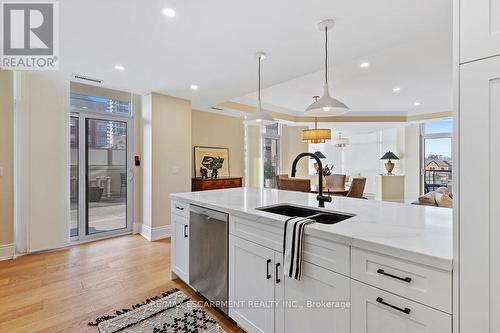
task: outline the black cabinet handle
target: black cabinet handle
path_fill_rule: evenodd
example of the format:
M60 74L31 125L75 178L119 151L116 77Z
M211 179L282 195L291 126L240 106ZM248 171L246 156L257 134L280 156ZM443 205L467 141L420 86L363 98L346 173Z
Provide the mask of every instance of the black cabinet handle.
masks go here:
M394 309L402 312L406 314L410 314L411 310L410 309L405 307L404 309L398 307L391 304L387 303L382 299L384 298L378 297L376 300L377 302Z
M189 225L184 225L184 237L187 238L188 236L187 232L188 226Z
M175 207L175 208L180 210L183 211L184 209L184 207L176 206Z
M404 277L404 278L387 273L382 269L378 269L377 272L378 273L382 275L383 275L396 279L409 283L413 280L409 277Z
M266 279L270 279L271 277L270 273L269 272L269 264L271 263L271 259L268 259L266 263Z
M276 284L280 283L281 281L279 277L279 271L280 263L276 263L275 268L275 278Z

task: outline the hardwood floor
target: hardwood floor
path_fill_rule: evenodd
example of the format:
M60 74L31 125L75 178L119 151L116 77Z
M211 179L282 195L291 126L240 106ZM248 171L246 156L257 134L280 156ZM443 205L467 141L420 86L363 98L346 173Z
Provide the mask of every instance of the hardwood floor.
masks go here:
M0 262L0 332L14 333L19 332L97 332L96 328L86 324L101 316L137 303L175 287L182 290L193 299L201 299L179 280L171 280L170 269L170 239L150 243L139 235L129 235L75 246L67 249L24 256L14 260ZM220 324L228 332L244 332L231 321L215 309L205 308Z

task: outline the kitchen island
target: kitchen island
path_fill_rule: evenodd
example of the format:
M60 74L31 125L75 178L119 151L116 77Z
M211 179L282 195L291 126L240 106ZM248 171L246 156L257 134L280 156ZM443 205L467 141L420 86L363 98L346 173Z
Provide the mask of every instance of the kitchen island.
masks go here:
M306 227L304 241L303 276L300 282L283 275L283 237L284 223L289 217L260 210L256 208L285 204L317 208L316 196L312 194L259 188L240 188L214 191L172 194L172 272L189 284L189 245L189 206L194 205L229 214L228 269L228 286L229 316L248 332L303 332L307 331L362 332L451 332L452 294L452 209L337 197L320 210L354 215L345 220L334 224L315 223Z

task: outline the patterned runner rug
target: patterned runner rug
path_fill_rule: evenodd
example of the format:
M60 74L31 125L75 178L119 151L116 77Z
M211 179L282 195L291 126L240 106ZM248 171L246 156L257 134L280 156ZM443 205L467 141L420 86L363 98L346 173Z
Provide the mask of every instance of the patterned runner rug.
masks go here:
M116 311L115 314L101 317L94 322L89 323L89 325L98 327L100 333L112 333L116 332L125 333L159 333L182 332L208 332L206 333L219 332L224 333L224 330L201 308L181 291L175 288L158 296L148 299L142 303L134 305L129 309L124 309L120 311Z

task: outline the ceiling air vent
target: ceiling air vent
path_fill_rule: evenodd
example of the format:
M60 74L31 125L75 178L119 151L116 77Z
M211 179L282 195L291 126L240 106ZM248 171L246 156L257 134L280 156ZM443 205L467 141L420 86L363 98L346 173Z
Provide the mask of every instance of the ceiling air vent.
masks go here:
M102 84L103 80L89 77L84 75L74 74L72 74L72 78L79 80L91 82L95 83Z
M216 111L224 111L224 109L217 107L212 106L208 108Z

